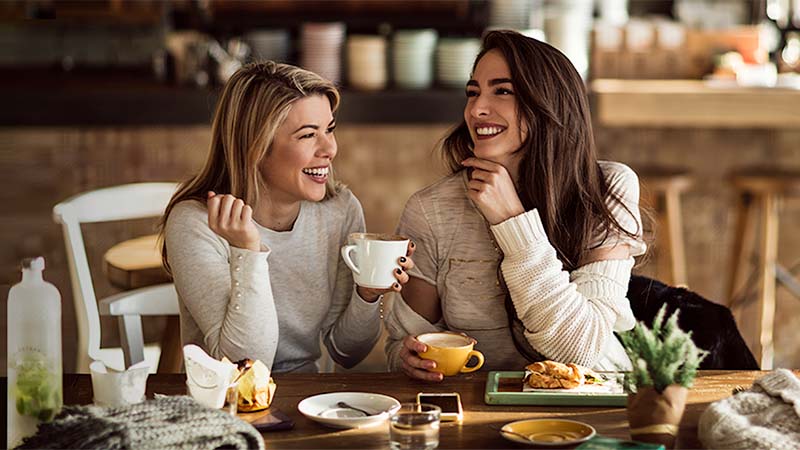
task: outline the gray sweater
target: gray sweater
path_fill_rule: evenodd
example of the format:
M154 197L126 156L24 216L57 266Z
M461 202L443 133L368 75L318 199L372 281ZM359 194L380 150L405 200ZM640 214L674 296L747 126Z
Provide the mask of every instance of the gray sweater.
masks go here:
M262 251L258 252L233 247L209 228L205 204L195 201L184 201L175 206L166 222L165 235L168 257L180 303L182 344L197 344L217 359L225 356L234 361L244 358L260 359L275 372L314 372L318 370L315 361L321 356L320 339L324 343L334 361L348 368L361 361L373 347L380 334L379 302L367 303L357 295L351 272L339 257L340 247L345 244L349 233L365 231L362 206L349 190L344 189L337 197L321 202L302 202L299 214L291 231L278 232L256 225L261 235Z

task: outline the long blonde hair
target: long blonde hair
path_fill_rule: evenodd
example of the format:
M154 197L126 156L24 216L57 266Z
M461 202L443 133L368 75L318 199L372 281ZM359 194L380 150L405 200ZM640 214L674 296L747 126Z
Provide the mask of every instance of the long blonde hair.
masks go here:
M174 206L180 202L193 199L205 202L208 191L232 195L245 201L247 205L255 206L258 202L264 185L259 168L261 161L269 154L277 129L282 125L295 101L314 95L323 95L328 98L333 112L337 110L341 96L333 83L312 72L290 65L266 61L246 65L233 74L226 84L218 101L212 125L212 139L207 159L200 173L185 181L169 202L161 221L160 241L163 265L169 271L164 233L164 226ZM331 172L326 185L326 194L323 201L336 195L340 189Z

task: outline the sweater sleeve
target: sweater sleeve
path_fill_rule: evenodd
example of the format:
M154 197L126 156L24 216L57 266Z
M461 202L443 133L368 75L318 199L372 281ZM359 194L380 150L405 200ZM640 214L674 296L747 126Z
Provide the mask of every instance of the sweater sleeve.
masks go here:
M369 304L358 295L351 271L336 251L336 279L331 307L321 330L323 341L334 361L346 368L356 365L366 357L375 345L381 332L380 310L383 298ZM347 190L339 194L346 203L347 213L338 247L345 245L350 233L365 231L365 222L361 206L357 199Z
M492 227L492 231L505 255L501 268L518 316L526 328L525 336L534 348L551 359L593 367L605 348L609 339L614 339L613 332L631 329L636 324L626 295L628 282L634 262L632 256L625 259L599 261L582 266L570 274L565 271L545 233L537 210L534 209Z
M402 214L395 234L406 236L417 246L413 256L415 267L408 272L409 276L418 278L430 284L435 286L438 272L437 255L437 240L421 200L418 192L409 199ZM417 335L428 332L443 331L445 327L441 324L434 325L411 308L403 299L401 294L392 294L391 307L387 309L384 319L388 334L384 350L390 371L399 371L402 367L402 361L399 355L403 339L409 335Z
M387 311L384 321L388 334L384 349L386 354L388 367L390 371L399 371L402 367L402 360L399 355L402 346L402 342L405 337L409 335L417 335L425 333L441 331L445 330L443 323L432 324L408 306L400 295L392 293L391 306Z
M270 250L262 245L262 252L257 252L233 247L209 228L206 209L200 202L186 201L175 206L166 222L165 237L169 262L180 301L199 327L204 337L204 349L213 357L219 359L224 356L234 361L245 358L259 359L268 366L272 367L278 343L278 320L269 277L268 262Z

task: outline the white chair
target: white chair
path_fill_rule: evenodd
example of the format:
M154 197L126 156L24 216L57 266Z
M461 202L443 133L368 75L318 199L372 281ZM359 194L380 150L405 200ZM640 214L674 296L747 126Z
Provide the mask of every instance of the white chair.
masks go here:
M81 231L81 224L146 218L160 216L164 211L169 200L178 187L177 183L136 183L100 189L76 195L56 205L53 209L54 221L62 226L66 247L70 272L74 305L77 317L79 342L76 368L78 372L86 373L92 360L101 360L108 366L121 369L145 360L145 349L140 316L155 315L179 315L177 295L172 282L123 292L101 300L98 307ZM111 316L118 318L122 348L100 348L101 336L100 315ZM149 347L148 361L152 372L157 366L159 350L157 346ZM119 356L121 352L124 357L124 367L118 367Z

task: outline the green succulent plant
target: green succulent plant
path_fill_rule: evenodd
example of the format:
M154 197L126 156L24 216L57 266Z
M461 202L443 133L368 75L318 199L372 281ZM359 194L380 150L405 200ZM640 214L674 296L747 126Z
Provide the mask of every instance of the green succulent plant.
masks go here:
M691 337L691 332L682 331L678 325L678 309L665 321L666 305L663 305L657 314L650 329L641 321L630 331L619 334L626 352L634 368L626 374L623 382L626 392L635 393L642 387L652 387L660 394L668 385L676 384L689 388L692 384L699 366L708 353L695 345Z

